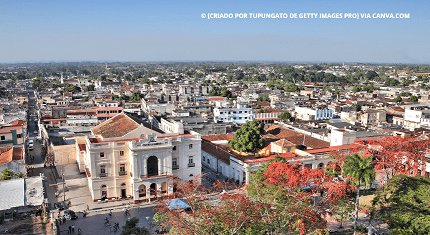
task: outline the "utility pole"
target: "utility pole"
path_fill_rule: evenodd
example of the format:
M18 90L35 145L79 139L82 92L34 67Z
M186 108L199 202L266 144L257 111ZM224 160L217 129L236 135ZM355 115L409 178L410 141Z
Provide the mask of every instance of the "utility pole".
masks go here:
M63 194L64 202L66 201L65 198L66 200L65 193L65 186L64 188L65 184L64 179L64 174L62 174L62 178L63 188Z
M218 176L218 167L219 169L218 162L218 147L219 146L215 145L216 147L216 152L217 166L217 178Z

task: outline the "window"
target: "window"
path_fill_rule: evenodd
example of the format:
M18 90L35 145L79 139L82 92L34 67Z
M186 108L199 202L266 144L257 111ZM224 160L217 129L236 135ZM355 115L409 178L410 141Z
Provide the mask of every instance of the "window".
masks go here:
M22 134L17 134L17 138L22 138Z
M203 161L206 161L205 156L203 156Z
M176 146L173 146L173 151L176 151Z
M120 167L119 168L120 172L125 172L125 164L120 164Z
M210 159L208 157L207 161L209 165L210 163Z
M103 158L104 156L104 152L100 152L100 157Z
M120 151L119 154L120 156L124 156L124 151Z
M177 163L177 159L175 158L173 158L172 161L172 169L179 169L179 167Z
M189 144L189 149L192 149L193 147L193 145L191 144Z
M188 168L189 167L194 167L195 165L195 163L193 161L193 156L189 156Z
M1 140L5 140L5 136L1 136Z
M106 166L105 165L101 165L100 168L100 177L106 177L107 175L106 170Z

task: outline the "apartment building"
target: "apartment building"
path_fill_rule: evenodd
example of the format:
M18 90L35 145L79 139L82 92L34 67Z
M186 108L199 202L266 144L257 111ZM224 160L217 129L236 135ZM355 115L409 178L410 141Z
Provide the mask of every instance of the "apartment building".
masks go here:
M243 124L247 122L245 121L251 121L255 119L255 114L252 108L251 108L246 104L244 104L238 103L236 108L215 108L214 111L214 121L217 122L232 122L238 124Z

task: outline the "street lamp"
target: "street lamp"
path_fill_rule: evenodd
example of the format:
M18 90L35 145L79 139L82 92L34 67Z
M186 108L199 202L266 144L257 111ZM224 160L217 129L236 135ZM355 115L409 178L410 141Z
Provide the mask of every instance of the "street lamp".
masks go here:
M146 217L145 217L147 221L148 224L147 229L148 227L148 232L150 230L150 226L149 225L150 225L149 221L150 217L148 216Z

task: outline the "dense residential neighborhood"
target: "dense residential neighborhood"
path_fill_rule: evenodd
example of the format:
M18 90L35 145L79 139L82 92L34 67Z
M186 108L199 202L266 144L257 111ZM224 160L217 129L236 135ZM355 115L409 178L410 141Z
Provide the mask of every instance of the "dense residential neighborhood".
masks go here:
M386 205L394 201L376 201L375 195L384 194L384 189L413 179L429 182L430 172L429 148L430 126L430 66L354 64L211 63L83 63L24 64L0 64L0 169L3 177L0 183L0 233L19 233L19 229L12 222L32 218L32 223L23 223L20 229L41 230L30 224L44 221L43 233L63 234L71 224L91 234L100 229L102 234L114 232L110 225L117 221L123 227L131 217L141 218L136 226L143 228L140 234L168 232L175 234L230 234L285 234L291 230L304 234L323 231L344 234L339 228L344 222L356 229L372 229L379 234L397 229L391 214L371 205ZM263 224L240 217L246 225L235 225L239 233L209 232L218 227L205 228L196 221L198 208L221 214L228 209L222 200L246 201L249 210L256 203L270 203L255 207L265 208L282 222L295 225L286 229L253 210ZM268 202L283 201L296 205L312 218L290 217L273 209L288 211ZM353 161L367 161L369 179L357 179L350 166ZM337 207L342 203L355 205L355 195L360 200L360 208L349 207L344 219L338 219ZM423 234L430 232L424 225L410 234ZM182 201L180 208L167 204L174 198ZM281 184L285 178L294 179L294 183ZM281 195L268 191L271 187L279 189ZM103 227L105 216L112 222ZM74 221L70 211L77 214L78 219ZM211 203L207 209L202 201Z

